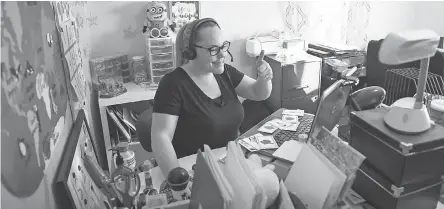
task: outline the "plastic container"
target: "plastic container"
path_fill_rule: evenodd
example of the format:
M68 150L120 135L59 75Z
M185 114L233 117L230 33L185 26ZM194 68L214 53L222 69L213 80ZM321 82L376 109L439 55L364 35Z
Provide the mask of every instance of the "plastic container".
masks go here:
M120 194L122 198L122 202L119 202L125 207L131 207L133 204L135 199L139 193L141 184L141 181L138 174L132 169L126 167L124 162L124 158L117 149L116 160L115 158L116 166L116 170L112 173L111 177L113 181L115 187Z
M151 75L150 76L150 71L148 67L147 63L144 56L134 56L133 58L132 56L132 61L134 76L134 82L139 85L142 84L149 84Z
M90 66L91 70L97 79L98 84L99 94L100 98L109 98L117 96L126 92L127 91L123 84L124 80L122 75L122 71L126 71L128 68L128 59L127 55L117 55L115 56L110 56L104 57L94 58L90 60Z
M118 144L114 150L118 153L114 155L114 163L115 167L117 167L117 163L116 162L119 155L123 158L124 164L124 166L130 168L131 170L135 170L136 164L135 154L131 149L130 151L128 143L122 142Z

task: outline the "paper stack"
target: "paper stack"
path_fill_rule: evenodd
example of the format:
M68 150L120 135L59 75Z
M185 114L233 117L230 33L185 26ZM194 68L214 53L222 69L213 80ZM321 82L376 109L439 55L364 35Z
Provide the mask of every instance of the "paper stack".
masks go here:
M230 142L227 147L227 155L224 160L225 163L221 163L213 154L210 148L205 144L203 154L199 149L197 156L194 180L192 190L191 200L198 202L202 205L202 208L221 209L265 209L267 200L266 195L259 182L249 165L239 145L234 142Z

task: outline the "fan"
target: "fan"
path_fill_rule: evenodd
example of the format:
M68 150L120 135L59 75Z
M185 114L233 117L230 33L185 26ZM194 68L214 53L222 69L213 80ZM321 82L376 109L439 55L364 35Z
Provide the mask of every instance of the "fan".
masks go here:
M436 52L440 37L434 32L434 31L423 29L425 30L412 30L403 32L389 33L382 43L379 53L379 58L382 63L390 65L397 65L417 60L421 60L417 91L415 98L401 98L394 103L384 118L385 123L391 128L399 132L410 134L420 133L428 130L431 126L432 122L426 107L423 103L425 89L427 78L429 63L430 59Z

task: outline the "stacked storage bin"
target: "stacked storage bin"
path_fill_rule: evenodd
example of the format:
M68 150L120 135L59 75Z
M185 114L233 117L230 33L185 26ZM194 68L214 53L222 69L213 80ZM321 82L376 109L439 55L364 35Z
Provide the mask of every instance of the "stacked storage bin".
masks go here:
M157 85L163 76L168 73L173 71L176 66L175 59L175 52L174 45L172 37L160 38L150 38L149 36L145 36L146 38L146 43L150 69L151 71L151 78L153 85Z
M384 123L384 116L388 113L388 108L382 107L372 110L360 111L352 112L350 117L351 127L351 140L350 145L364 155L366 159L361 166L352 188L373 206L379 209L435 209L437 205L440 194L441 185L443 184L444 166L444 127L438 125L434 125L428 130L422 133L409 135L400 133L394 131Z

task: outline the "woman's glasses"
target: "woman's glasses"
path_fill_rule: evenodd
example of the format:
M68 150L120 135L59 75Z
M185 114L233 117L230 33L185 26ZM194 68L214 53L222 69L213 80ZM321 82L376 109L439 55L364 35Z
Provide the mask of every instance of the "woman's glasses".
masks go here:
M227 52L230 46L230 42L229 41L225 41L222 45L223 46L215 46L207 48L202 46L196 45L193 46L204 49L206 49L208 50L211 56L215 56L219 54L220 51Z

